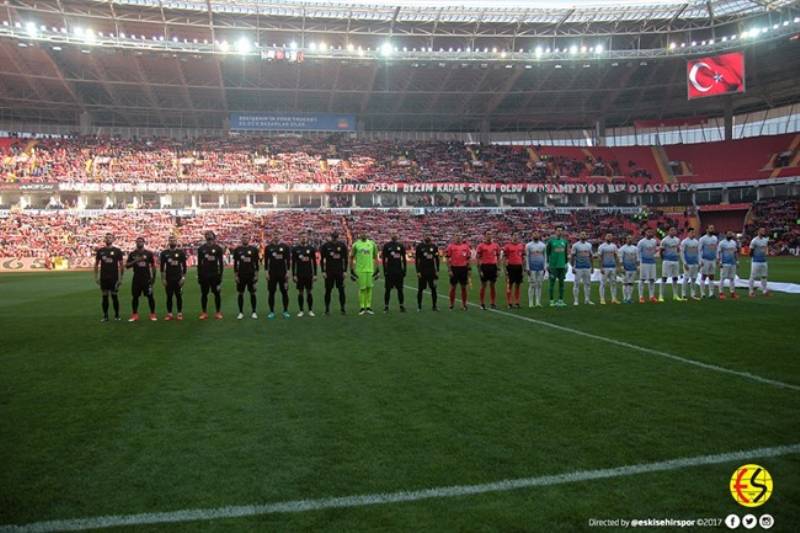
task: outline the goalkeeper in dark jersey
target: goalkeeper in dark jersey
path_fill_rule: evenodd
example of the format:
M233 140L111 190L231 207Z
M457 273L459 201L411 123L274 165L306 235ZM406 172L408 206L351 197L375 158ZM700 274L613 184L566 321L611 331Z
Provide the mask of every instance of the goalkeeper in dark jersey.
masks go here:
M407 265L406 250L403 244L399 242L397 235L392 235L391 240L384 245L382 251L382 261L385 285L384 306L384 313L388 312L392 288L397 290L399 306L401 312L405 312L404 301L404 280L407 270Z
M431 236L426 236L422 243L418 244L415 251L415 263L418 280L417 301L418 312L422 310L422 301L424 290L429 287L431 292L432 304L433 311L437 311L437 283L440 266L440 260L438 248L432 241Z
M221 246L217 244L214 232L209 231L205 233L206 242L197 249L197 266L198 280L201 290L201 309L200 320L206 320L208 316L207 312L209 291L213 293L215 302L215 318L219 320L223 318L221 310L221 289L224 266L223 260L224 250Z
M182 289L184 284L187 271L187 258L185 252L177 247L177 238L174 236L169 236L168 248L161 252L159 261L161 273L161 279L166 291L166 300L167 314L164 319L168 321L173 320L173 299L175 300L177 311L177 320L183 320L182 308L183 310Z

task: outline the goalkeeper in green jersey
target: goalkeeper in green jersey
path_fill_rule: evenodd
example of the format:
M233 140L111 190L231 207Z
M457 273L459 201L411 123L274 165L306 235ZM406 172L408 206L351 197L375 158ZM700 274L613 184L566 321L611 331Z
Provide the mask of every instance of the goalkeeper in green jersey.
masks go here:
M550 307L555 306L562 307L566 305L563 300L564 294L564 286L567 269L568 256L568 242L563 235L563 227L560 226L556 228L555 235L548 240L546 247L546 255L549 274L549 295ZM558 281L559 291L559 299L554 301L554 291L556 280Z
M374 281L378 274L376 267L378 256L377 246L375 242L369 239L365 233L362 233L357 241L353 242L351 257L351 277L358 282L359 288L359 304L360 308L359 315L370 314L374 314L371 306Z

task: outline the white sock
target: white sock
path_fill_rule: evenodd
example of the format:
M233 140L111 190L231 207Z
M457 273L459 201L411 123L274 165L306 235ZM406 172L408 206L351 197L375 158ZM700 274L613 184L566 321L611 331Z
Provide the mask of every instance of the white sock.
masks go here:
M643 283L641 279L638 282L638 293L640 298L642 298L644 297L643 290Z
M767 280L766 278L762 278L761 283L762 294L766 294L768 289L767 288Z
M605 277L601 276L599 283L599 290L601 302L605 300Z
M751 277L748 282L749 290L749 291L751 294L754 290L754 279Z
M662 278L662 281L660 285L659 286L659 291L658 291L660 299L661 298L663 298L664 288L666 284L666 278Z
M655 295L655 282L651 279L648 283L648 293L651 298L656 296Z

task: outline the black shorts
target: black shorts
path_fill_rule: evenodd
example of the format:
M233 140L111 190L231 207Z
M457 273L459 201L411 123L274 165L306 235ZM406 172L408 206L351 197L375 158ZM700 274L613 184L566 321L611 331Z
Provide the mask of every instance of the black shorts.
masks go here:
M175 279L166 279L166 291L174 293L179 295L182 291L182 286L180 282L180 278Z
M388 273L385 277L385 284L386 288L391 289L396 289L402 291L403 289L404 275L400 273Z
M153 292L153 288L151 283L145 279L144 281L134 280L132 284L132 296L135 298L143 295L148 296L152 296Z
M453 286L459 284L465 287L468 283L468 279L469 267L465 266L451 266L452 275L450 277L450 284Z
M496 264L484 264L479 267L481 282L496 282L498 275L498 269Z
M107 291L112 292L117 292L117 285L119 281L119 277L100 277L100 289L105 292Z
M250 293L255 292L255 278L251 276L246 277L240 277L236 284L236 288L237 292L242 293L247 289Z
M324 274L325 291L330 292L333 288L335 286L341 290L343 290L344 284L344 273L340 272L329 272Z
M209 277L203 277L199 278L199 283L202 289L206 290L209 289L213 291L219 290L221 288L222 280L221 276L213 276Z
M274 293L280 287L281 292L285 292L287 287L286 274L282 273L275 274L270 272L269 277L267 284L267 288L269 293Z
M522 265L507 265L506 270L509 283L514 284L521 284L523 280L523 272Z
M305 275L299 275L295 278L297 279L296 284L297 291L301 291L305 290L310 292L313 288L313 276Z

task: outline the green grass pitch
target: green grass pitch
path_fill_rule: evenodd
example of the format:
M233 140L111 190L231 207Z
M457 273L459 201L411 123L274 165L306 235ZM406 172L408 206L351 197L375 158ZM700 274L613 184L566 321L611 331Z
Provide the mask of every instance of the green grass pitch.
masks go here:
M199 292L191 274L185 292L187 321L99 324L100 297L89 273L11 274L0 277L0 525L122 514L174 511L467 485L800 443L800 391L777 387L474 308L466 312L446 310L446 282L440 281L441 312L414 312L416 291L406 290L407 314L400 315L394 295L389 315L355 316L356 285L348 282L349 315L266 321L266 283L258 283L261 319L237 321L231 272L227 270L223 298L225 320L198 322ZM739 461L633 476L402 503L128 527L137 531L389 531L570 531L588 529L589 518L718 518L748 512L729 496L728 482ZM742 372L800 386L797 338L800 296L776 294L772 298L516 311L512 313ZM794 531L800 523L800 455L752 459L769 470L776 486L769 502L752 512L775 516L775 531ZM800 282L800 260L774 259L769 268L773 280ZM125 318L129 313L129 274L120 295ZM315 308L322 311L322 283L316 282ZM376 283L375 309L382 308L383 286ZM163 316L164 294L156 291L159 315ZM289 306L296 311L294 288Z

